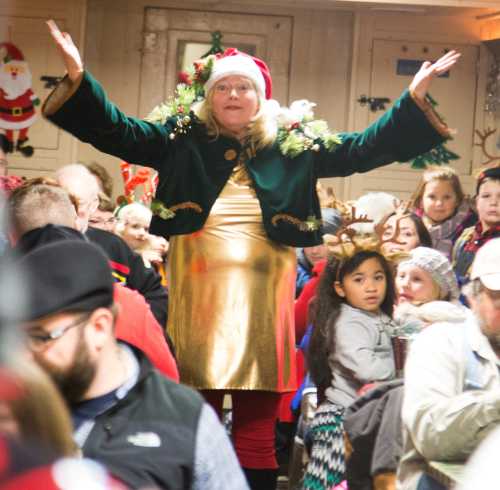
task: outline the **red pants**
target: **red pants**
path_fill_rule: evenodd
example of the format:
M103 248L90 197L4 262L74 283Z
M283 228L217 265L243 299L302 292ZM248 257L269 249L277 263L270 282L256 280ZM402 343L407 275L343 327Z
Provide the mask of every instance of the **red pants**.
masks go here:
M249 390L203 390L202 393L207 401L221 418L222 414L223 400L224 394L230 394L232 398L233 421L232 426L233 444L242 467L250 469L276 469L278 466L275 455L275 426L281 398L279 393Z

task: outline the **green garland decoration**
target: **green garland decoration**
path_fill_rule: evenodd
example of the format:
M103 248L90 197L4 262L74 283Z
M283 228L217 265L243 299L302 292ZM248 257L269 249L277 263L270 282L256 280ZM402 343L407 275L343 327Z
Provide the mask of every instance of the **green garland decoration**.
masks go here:
M331 132L326 121L320 119L316 120L313 117L312 108L314 104L304 101L297 101L291 105L290 109L284 109L285 118L278 117L278 125L277 140L281 151L283 155L295 158L305 150L319 151L322 144L330 152L334 150L336 146L342 143L340 136ZM297 108L299 108L294 110L294 105L298 103Z
M294 102L289 108L280 108L276 116L278 125L277 134L277 141L283 155L295 158L305 150L319 151L322 145L329 151L333 151L337 145L341 144L340 136L331 132L326 121L313 119L312 108L315 104L302 100ZM208 57L195 61L192 69L188 72L182 72L179 76L181 82L177 85L174 96L158 106L144 119L149 122L163 124L171 117L178 117L177 126L169 138L174 139L177 134L186 134L191 127L191 123L195 116L191 110L193 104L204 99L204 85L210 76L216 56L210 54Z
M189 115L193 104L204 99L205 95L204 86L205 82L209 79L215 59L215 55L210 55L205 58L195 61L192 66L188 71L179 73L180 82L177 86L173 96L153 109L153 111L144 119L149 122L164 124L170 117L177 116L183 117Z

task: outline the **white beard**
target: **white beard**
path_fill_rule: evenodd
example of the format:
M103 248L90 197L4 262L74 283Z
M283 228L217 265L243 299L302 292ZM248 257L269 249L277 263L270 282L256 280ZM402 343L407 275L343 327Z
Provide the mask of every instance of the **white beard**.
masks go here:
M0 66L0 87L5 93L5 98L8 100L13 100L24 94L27 90L31 88L32 82L32 76L27 64L23 61L22 64L25 73L19 74L14 80L9 71L5 69L5 66ZM13 63L20 63L18 62L10 62Z

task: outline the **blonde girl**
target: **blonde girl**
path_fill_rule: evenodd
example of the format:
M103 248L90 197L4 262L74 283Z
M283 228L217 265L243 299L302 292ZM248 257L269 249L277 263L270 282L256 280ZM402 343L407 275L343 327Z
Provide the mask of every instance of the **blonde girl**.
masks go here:
M472 223L475 217L470 205L464 194L458 175L452 167L439 167L433 166L425 170L412 200L412 206L416 214L421 216L432 238L432 247L450 257L453 244L465 227Z

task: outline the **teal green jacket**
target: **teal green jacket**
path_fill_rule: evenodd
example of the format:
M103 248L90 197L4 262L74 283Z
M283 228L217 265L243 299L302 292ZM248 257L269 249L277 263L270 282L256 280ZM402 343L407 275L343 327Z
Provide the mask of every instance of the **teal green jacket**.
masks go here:
M159 182L156 197L165 208L175 211L175 215L167 220L158 215L153 216L150 232L165 236L192 233L202 228L214 203L222 190L239 158L242 148L237 140L222 136L215 139L208 136L204 125L195 119L185 134L178 133L177 118L170 118L163 126L124 115L108 98L99 84L87 71L76 92L53 114L48 117L53 123L85 142L89 142L98 149L131 163L152 167L159 172ZM314 149L308 149L294 157L284 156L277 143L246 158L245 163L261 207L264 227L269 237L280 243L297 247L313 246L322 242L320 206L316 192L316 179L326 177L345 177L357 172L365 172L396 161L406 161L440 144L444 140L406 90L390 110L363 132L338 133L342 142L329 151L320 139L315 141Z

